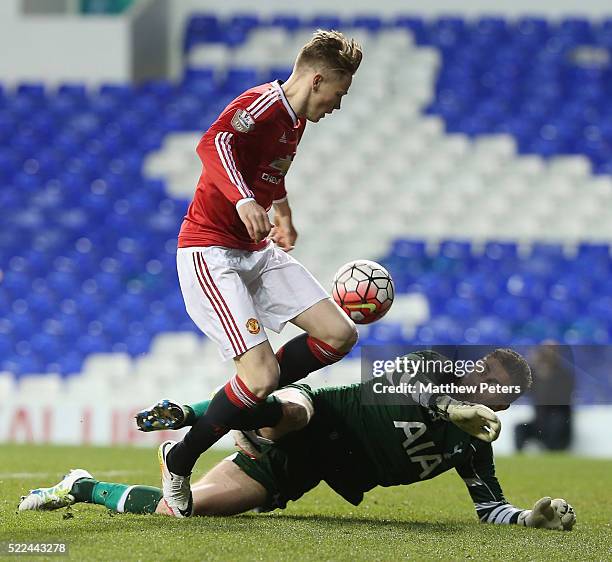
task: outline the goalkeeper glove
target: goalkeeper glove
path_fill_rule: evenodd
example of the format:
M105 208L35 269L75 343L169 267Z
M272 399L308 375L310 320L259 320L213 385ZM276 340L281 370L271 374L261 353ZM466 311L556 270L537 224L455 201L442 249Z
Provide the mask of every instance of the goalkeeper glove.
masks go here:
M484 405L458 401L447 396L443 396L436 399L434 411L440 415L446 420L451 422L467 433L486 442L492 442L498 438L501 430L501 423L494 411Z
M563 499L552 499L549 497L544 497L537 501L532 510L525 510L518 517L517 524L535 528L541 528L557 530L571 530L576 521L576 516L573 507Z

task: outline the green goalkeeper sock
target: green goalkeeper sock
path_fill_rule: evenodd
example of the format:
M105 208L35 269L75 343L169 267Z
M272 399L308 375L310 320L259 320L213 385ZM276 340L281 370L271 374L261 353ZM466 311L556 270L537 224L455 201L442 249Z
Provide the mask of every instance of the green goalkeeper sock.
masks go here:
M148 486L132 486L123 484L102 482L93 479L83 478L76 481L71 490L71 494L75 497L76 502L92 503L99 505L103 505L113 512L123 513L149 514L154 513L163 494L161 489Z
M189 405L183 405L187 413L184 425L187 426L193 426L199 419L205 415L211 402L210 400L204 401ZM250 408L241 419L239 425L244 429L250 428L251 425L259 429L257 414L257 411L252 411ZM272 396L268 396L263 404L265 405L272 406L278 402L276 398ZM252 424L248 422L255 422ZM261 405L259 407L261 411Z
M186 426L194 425L207 411L211 401L207 399L206 401L200 402L190 405L185 405L184 407L187 412L187 416L185 422Z

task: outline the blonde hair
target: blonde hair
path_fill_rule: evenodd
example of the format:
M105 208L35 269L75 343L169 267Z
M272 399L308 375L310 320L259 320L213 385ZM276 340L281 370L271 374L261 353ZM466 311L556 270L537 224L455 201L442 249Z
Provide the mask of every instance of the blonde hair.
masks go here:
M296 61L296 67L309 66L318 69L326 69L345 74L354 75L362 61L362 48L354 39L349 39L342 33L334 30L328 31L318 29L313 35L312 39L301 49Z

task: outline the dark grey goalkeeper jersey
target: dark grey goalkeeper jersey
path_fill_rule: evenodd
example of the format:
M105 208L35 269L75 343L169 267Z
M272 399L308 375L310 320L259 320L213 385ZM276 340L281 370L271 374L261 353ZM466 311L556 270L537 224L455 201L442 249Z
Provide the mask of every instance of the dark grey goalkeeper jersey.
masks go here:
M289 500L296 500L323 480L348 501L356 505L362 501L364 493L377 486L395 486L430 479L454 468L464 481L481 521L495 523L516 523L521 511L506 501L496 476L491 444L473 437L445 419L435 406L436 396L413 396L395 401L381 400L372 404L371 386L376 380L343 387L322 388L313 392L307 385L293 385L312 397L315 413L309 424L302 430L288 434L273 445L266 446L261 457L255 460L239 452L234 460L244 471L263 485L269 492L270 502L265 509L284 507ZM428 372L425 378L421 372L415 375L423 382L447 383L450 379L447 375ZM440 355L428 351L414 353L415 358L446 359Z
M338 464L339 469L323 478L328 484L352 503L360 503L363 493L378 485L389 486L412 483L432 478L454 468L464 481L481 520L494 523L516 523L520 511L506 501L496 475L491 444L472 437L453 424L419 405L383 405L367 406L362 404L362 385L356 384L351 386L318 390L313 393L316 414L312 421L312 436L320 445L317 449L326 457L325 464Z

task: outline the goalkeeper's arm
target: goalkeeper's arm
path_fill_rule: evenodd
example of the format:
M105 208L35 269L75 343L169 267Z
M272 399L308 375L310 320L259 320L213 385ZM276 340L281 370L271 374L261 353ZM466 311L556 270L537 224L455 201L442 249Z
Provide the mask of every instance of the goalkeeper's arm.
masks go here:
M501 423L495 412L483 405L457 400L447 395L425 390L436 385L443 384L448 379L452 381L456 380L454 376L421 370L404 374L400 379L411 383L411 389L410 398L418 404L444 419L456 425L467 433L486 442L491 442L497 439L501 430ZM431 359L439 361L448 359L435 352L425 351L412 354L418 359L426 361Z
M476 509L477 514L481 523L506 524L515 524L527 527L560 530L571 530L576 522L576 516L573 507L563 499L552 499L548 497L544 497L537 501L531 510L518 508L506 501L496 476L491 445L487 443L472 443L473 454L468 462L463 465L457 467L457 471L464 480Z
M496 440L499 436L501 429L501 423L495 412L485 405L459 401L445 395L434 397L432 406L429 409L441 416L444 419L451 422L467 433L483 441L490 443Z

